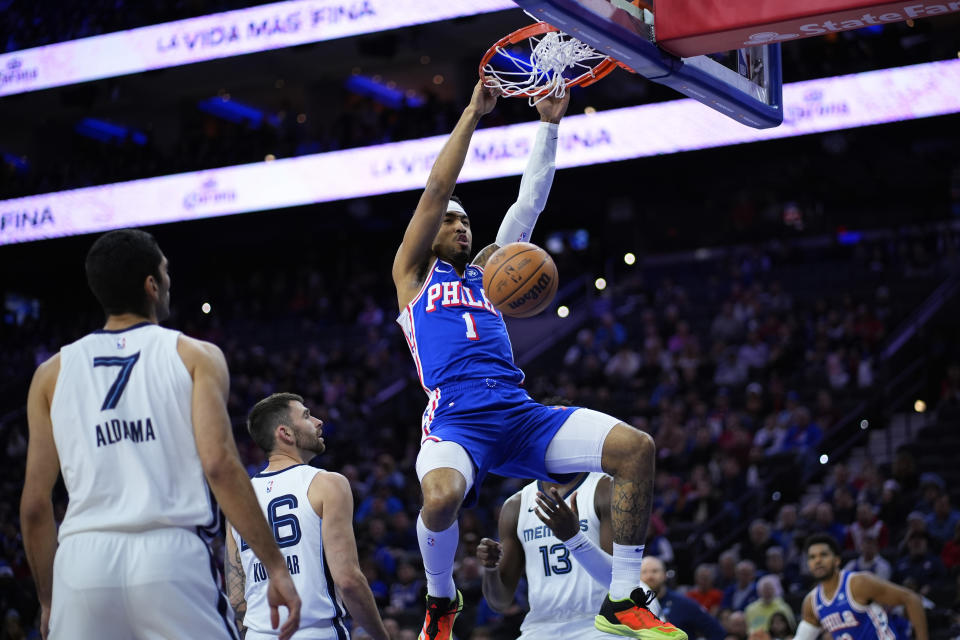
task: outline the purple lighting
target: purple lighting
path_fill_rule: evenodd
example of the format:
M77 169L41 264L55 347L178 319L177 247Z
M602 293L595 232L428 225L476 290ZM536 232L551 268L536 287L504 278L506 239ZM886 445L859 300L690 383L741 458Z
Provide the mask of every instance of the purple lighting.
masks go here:
M448 136L436 137L133 181L0 201L0 245L125 227L165 223L340 200L423 188L433 162ZM557 167L566 168L880 124L895 121L960 113L960 60L951 60L795 83L784 86L784 125L769 129L750 129L690 99L566 117L560 132ZM521 174L537 124L533 123L485 129L476 132L459 181L469 182Z

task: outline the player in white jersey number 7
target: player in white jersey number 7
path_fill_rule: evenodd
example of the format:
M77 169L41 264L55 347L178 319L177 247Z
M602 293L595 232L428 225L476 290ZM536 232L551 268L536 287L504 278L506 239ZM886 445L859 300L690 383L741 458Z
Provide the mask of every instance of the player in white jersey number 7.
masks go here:
M215 346L158 326L169 315L170 283L167 260L151 234L128 229L108 233L96 240L86 258L87 280L107 315L104 327L67 346L37 369L28 394L27 413L30 436L21 506L21 521L25 549L41 604L41 634L55 640L125 640L147 638L239 638L208 545L220 520L209 492L262 560L268 583L267 597L274 627L278 624L278 606L286 605L291 614L279 631L280 638L289 638L299 625L300 599L238 455L226 406L230 376L222 352ZM51 495L61 469L69 498L67 513L57 532Z
M546 98L536 105L541 121L521 183L518 199L505 215L495 242L472 259L472 224L463 205L451 197L473 133L481 117L494 109L498 93L478 83L468 106L438 155L394 260L392 273L400 311L399 320L429 402L422 419L421 448L416 465L425 502L416 526L428 584L427 609L419 640L449 640L463 600L451 577L458 537L457 516L461 506L472 506L486 473L564 483L578 472L603 472L612 476L611 521L613 536L613 557L609 592L595 618L595 626L606 633L649 640L686 640L686 634L648 614L646 594L639 586L643 552L652 501L655 448L652 437L610 416L578 407L550 407L534 402L522 388L523 372L516 366L502 315L487 301L482 287L483 267L498 246L529 239L538 215L544 208L553 178L559 125L570 98Z

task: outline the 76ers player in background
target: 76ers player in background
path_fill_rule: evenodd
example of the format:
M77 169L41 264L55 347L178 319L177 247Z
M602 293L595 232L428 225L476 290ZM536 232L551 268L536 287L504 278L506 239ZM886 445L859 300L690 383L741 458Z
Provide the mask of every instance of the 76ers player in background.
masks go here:
M808 538L805 544L808 567L818 586L805 597L802 606L802 619L795 636L795 640L816 640L821 637L821 628L831 633L834 640L895 640L896 636L888 625L884 607L904 606L909 620L913 627L916 640L928 640L927 622L921 599L915 593L879 578L870 573L841 571L841 557L838 544L831 535L818 534Z
M482 289L482 271L488 257L501 245L528 239L545 202L553 179L558 125L570 99L547 98L536 105L542 121L522 179L518 201L507 211L494 245L484 248L471 264L472 233L469 219L461 203L450 199L478 120L494 108L498 93L477 83L470 102L438 156L394 260L393 273L400 311L398 321L404 332L422 384L429 398L423 418L422 443L416 466L425 502L416 527L428 583L427 612L419 640L448 640L463 600L451 577L459 535L456 515L463 504L472 505L486 473L564 483L578 472L604 472L614 477L611 506L614 548L610 590L594 623L599 629L615 635L656 640L686 640L686 634L655 617L645 606L646 594L639 588L643 549L651 509L655 448L652 437L600 412L574 407L548 407L534 402L522 388L523 374L513 361L512 349L502 316L487 300Z

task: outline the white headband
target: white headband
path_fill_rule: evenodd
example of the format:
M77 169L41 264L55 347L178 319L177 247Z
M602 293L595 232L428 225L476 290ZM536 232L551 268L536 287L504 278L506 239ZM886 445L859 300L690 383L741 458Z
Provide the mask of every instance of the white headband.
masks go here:
M449 200L447 208L447 212L454 211L463 215L467 215L466 211L461 204L453 200Z

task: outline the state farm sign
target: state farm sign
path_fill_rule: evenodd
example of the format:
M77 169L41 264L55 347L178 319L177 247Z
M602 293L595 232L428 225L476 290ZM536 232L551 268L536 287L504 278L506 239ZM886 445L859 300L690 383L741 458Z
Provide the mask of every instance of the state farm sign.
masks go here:
M960 12L960 0L912 1L879 3L860 0L812 0L802 3L780 0L760 3L744 0L729 2L704 2L700 0L673 0L658 6L655 14L657 44L675 55L689 57L775 42L781 42L842 31Z

